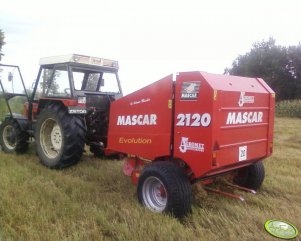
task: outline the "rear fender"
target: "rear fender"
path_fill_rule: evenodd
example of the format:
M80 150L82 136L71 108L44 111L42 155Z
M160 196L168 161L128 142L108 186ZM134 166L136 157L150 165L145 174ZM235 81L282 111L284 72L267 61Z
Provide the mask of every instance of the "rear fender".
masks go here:
M26 117L13 113L13 114L12 118L11 116L5 118L5 120L9 120L10 119L16 121L20 127L22 131L27 131L29 130L29 126L28 119Z
M39 114L47 105L52 104L62 105L66 107L71 106L75 106L77 105L77 101L76 100L64 99L56 100L58 99L48 99L44 98L46 99L40 99L38 105L37 114Z

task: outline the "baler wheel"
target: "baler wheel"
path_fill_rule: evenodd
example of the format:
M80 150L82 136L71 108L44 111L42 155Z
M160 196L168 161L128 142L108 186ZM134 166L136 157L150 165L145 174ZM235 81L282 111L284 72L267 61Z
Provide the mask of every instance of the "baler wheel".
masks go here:
M44 109L38 117L35 133L36 145L37 152L42 164L50 168L63 168L74 164L80 160L84 149L85 139L85 128L82 117L69 114L64 106L57 104L50 104L44 108Z
M138 183L137 191L138 195L138 199L141 204L152 211L162 213L162 212L171 214L176 217L180 218L186 215L191 210L192 194L192 190L191 185L187 177L181 169L173 163L165 161L159 161L151 164L145 167L142 172L139 178Z
M19 154L26 152L28 148L28 139L29 137L27 132L22 130L20 126L16 120L12 119L7 119L1 124L0 129L1 136L0 139L0 144L4 152L9 153L15 152Z
M260 188L264 180L265 176L265 170L262 161L261 161L256 162L256 163L246 167L239 169L234 177L234 183L236 184L250 189L257 190Z

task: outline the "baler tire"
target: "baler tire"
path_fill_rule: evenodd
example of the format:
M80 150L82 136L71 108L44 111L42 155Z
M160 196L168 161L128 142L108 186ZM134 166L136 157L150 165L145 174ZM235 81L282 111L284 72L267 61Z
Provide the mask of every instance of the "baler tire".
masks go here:
M85 128L83 118L78 115L69 115L64 105L57 104L50 104L44 108L38 117L35 132L35 140L37 153L42 164L50 168L59 169L67 167L78 162L82 156L84 150L86 129Z
M6 153L11 153L15 152L19 154L25 153L28 149L29 143L28 145L28 140L29 136L27 132L21 129L21 128L17 121L13 119L5 119L3 123L2 123L0 127L0 131L1 135L0 140L1 149ZM7 136L8 135L7 131L12 131L15 133L9 133L14 135L12 138L15 140L9 140ZM9 142L13 141L13 143Z
M158 161L146 166L142 171L138 181L137 191L138 197L139 202L144 206L152 211L162 213L167 213L172 215L178 218L181 218L191 211L192 195L192 189L191 184L187 177L181 168L177 166L173 163L165 161ZM162 200L158 200L158 195L160 195Z
M250 189L257 190L260 188L264 180L265 176L265 171L264 166L262 161L259 161L249 166L239 169L236 176L235 176L233 181L236 184Z

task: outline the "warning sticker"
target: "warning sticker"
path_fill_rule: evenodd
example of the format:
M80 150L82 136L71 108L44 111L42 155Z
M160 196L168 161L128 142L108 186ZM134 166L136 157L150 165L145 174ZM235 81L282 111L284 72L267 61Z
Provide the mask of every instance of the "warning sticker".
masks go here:
M240 146L239 149L239 161L242 161L247 160L247 146Z

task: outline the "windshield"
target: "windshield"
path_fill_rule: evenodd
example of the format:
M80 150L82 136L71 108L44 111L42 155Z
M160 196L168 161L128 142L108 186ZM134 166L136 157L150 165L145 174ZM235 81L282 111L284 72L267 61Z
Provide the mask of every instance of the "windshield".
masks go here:
M24 87L20 71L17 66L12 66L0 65L0 123L7 115L11 111L15 116L23 114L23 108L24 104L28 101L27 93Z
M70 84L68 74L68 70L66 65L58 65L53 68L43 68L40 75L38 82L39 84L37 87L34 99L37 100L40 98L45 97L56 97L69 98L71 97Z
M75 90L88 91L94 92L97 91L101 92L118 93L120 92L119 89L117 77L116 73L107 72L103 72L92 70L77 68L72 68L72 70L74 85Z
M2 65L4 66L0 66L0 79L2 83L3 89L0 87L0 91L3 91L7 93L18 94L26 94L26 91L25 91L20 72L17 66L8 66Z

